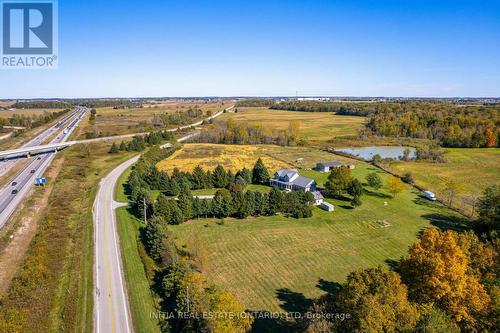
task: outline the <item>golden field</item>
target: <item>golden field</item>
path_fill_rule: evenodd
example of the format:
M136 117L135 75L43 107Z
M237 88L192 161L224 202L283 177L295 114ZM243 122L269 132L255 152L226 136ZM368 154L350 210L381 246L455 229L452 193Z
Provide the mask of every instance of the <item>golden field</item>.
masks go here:
M191 171L198 165L207 170L213 170L216 166L220 164L226 169L232 170L234 172L245 167L251 169L255 163L256 160L260 157L269 170L273 172L283 167L291 167L288 163L279 160L266 154L265 146L235 145L199 144L186 144L183 148L177 151L170 157L158 163L157 166L159 170L170 172L176 167L183 171Z

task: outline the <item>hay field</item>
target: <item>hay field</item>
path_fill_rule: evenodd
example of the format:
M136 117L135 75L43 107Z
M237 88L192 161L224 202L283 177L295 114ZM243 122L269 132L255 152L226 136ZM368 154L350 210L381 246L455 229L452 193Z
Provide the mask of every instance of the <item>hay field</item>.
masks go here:
M224 117L231 117L236 121L248 123L254 125L259 125L267 129L288 129L291 120L296 120L300 123L299 137L308 141L314 142L331 140L337 138L352 136L356 135L358 130L362 127L365 121L365 117L334 115L336 114L325 112L301 112L277 110L273 110L265 108L238 108L238 113L227 113Z
M271 173L283 167L289 167L289 164L266 154L266 146L234 145L200 144L186 144L183 148L177 151L170 157L158 163L157 166L160 170L171 172L176 167L183 171L192 171L198 165L207 170L212 170L219 164L230 170L235 171L242 169L243 167L252 168L256 160L260 157Z

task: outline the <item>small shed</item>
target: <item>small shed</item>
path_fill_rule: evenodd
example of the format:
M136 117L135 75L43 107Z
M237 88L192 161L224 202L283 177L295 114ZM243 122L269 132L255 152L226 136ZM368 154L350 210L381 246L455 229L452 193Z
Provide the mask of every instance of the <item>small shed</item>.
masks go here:
M323 203L324 199L323 195L318 191L312 191L314 192L310 192L313 194L315 202L315 205L321 205Z
M334 205L324 201L320 204L320 208L329 212L333 212L334 210Z

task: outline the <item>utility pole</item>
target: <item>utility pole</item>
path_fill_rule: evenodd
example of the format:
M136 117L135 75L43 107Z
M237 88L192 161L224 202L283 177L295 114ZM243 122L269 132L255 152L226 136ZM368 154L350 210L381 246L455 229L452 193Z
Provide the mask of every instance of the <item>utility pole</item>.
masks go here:
M144 212L144 223L147 224L147 210L145 197L143 198Z
M190 306L189 295L189 286L186 286L187 292L187 311L189 314L190 310Z

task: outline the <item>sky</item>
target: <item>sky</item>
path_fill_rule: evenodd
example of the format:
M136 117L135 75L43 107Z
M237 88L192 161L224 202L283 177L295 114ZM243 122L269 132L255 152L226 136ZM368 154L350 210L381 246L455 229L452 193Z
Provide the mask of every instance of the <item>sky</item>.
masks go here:
M59 18L59 64L56 70L0 70L0 98L30 98L220 96L327 96L500 97L500 1L478 0L467 1L385 0L361 1L259 1L196 1L60 0L58 4Z

